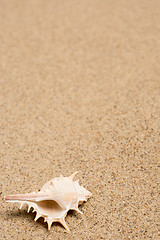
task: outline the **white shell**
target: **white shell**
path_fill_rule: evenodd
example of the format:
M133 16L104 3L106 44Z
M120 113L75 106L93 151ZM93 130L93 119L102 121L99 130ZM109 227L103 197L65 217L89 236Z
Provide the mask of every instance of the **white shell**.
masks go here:
M33 211L37 213L35 218L35 222L38 218L43 217L44 221L48 223L48 227L49 231L53 222L60 222L69 232L69 229L66 224L65 219L66 215L69 210L75 210L82 214L82 212L78 209L78 205L87 200L92 194L83 187L79 185L78 181L73 181L73 177L78 173L76 172L71 175L72 176L67 177L59 176L61 177L52 179L45 184L39 192L35 192L23 194L5 196L5 200L8 202L21 202L20 210L25 202L28 206L28 213L32 207Z

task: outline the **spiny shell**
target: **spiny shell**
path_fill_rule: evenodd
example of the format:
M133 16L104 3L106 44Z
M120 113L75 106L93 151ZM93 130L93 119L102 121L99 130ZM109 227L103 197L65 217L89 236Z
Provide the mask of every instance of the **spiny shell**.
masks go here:
M36 212L35 222L38 218L43 217L44 221L48 223L48 227L49 231L53 222L60 222L69 232L69 229L66 224L65 219L66 215L69 210L75 210L82 214L82 212L78 209L78 205L87 200L92 194L87 190L83 187L79 185L78 181L73 181L73 177L78 173L76 172L71 175L72 176L67 177L59 176L61 177L52 179L45 184L39 192L35 192L23 194L5 196L5 200L8 202L21 202L20 210L25 202L28 206L28 213L32 207L34 212Z

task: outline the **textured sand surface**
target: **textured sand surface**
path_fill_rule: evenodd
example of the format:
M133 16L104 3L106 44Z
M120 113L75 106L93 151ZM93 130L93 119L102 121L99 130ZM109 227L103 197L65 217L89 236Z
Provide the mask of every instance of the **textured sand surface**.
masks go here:
M160 117L160 0L66 0L23 0L0 0L0 182L1 186L0 229L0 239L27 240L76 239L109 239L113 240L126 239L151 239L158 240L158 223L159 219L158 204L158 164L160 157L159 143ZM20 211L17 203L5 203L4 196L9 194L24 193L40 189L42 185L53 177L57 177L61 175L67 176L77 170L81 184L93 193L93 197L79 208L84 214L84 216L71 211L65 219L71 231L69 234L59 223L52 224L51 231L47 231L47 224L41 219L34 223L35 213L26 213L26 206Z

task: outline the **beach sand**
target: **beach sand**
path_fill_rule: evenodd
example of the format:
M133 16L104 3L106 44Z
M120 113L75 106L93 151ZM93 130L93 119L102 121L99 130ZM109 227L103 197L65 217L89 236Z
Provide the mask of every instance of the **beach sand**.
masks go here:
M121 0L117 1L101 0L73 0L63 1L49 0L45 1L35 0L0 0L0 133L1 137L0 146L0 159L1 205L0 209L1 227L0 239L26 240L75 239L109 239L113 240L126 239L151 239L158 240L158 163L160 156L159 144L160 86L160 0ZM68 176L75 171L79 171L76 179L80 179L80 184L92 192L93 196L85 203L80 206L83 216L73 211L68 213L65 221L70 229L70 234L59 223L53 223L50 231L47 230L47 225L42 218L34 222L35 213L27 213L25 205L22 210L18 210L18 203L7 203L3 200L5 195L31 192L39 189L50 179L61 175Z

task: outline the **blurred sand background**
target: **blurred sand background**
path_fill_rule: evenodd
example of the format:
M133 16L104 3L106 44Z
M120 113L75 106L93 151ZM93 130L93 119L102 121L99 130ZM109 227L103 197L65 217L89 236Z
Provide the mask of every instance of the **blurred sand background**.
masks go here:
M57 0L0 0L0 159L1 207L0 211L1 225L1 232L0 239L26 240L73 239L109 239L113 240L124 239L151 239L158 240L158 163L160 155L159 144L160 90L160 0L154 0L69 0L65 1ZM67 176L77 170L81 184L93 193L93 197L79 208L84 214L84 216L71 211L65 219L71 231L69 234L59 223L52 224L51 231L47 231L47 224L41 219L34 223L35 213L27 213L25 207L19 212L17 203L4 203L4 196L9 194L24 193L40 189L42 185L53 177L57 177L61 175Z

